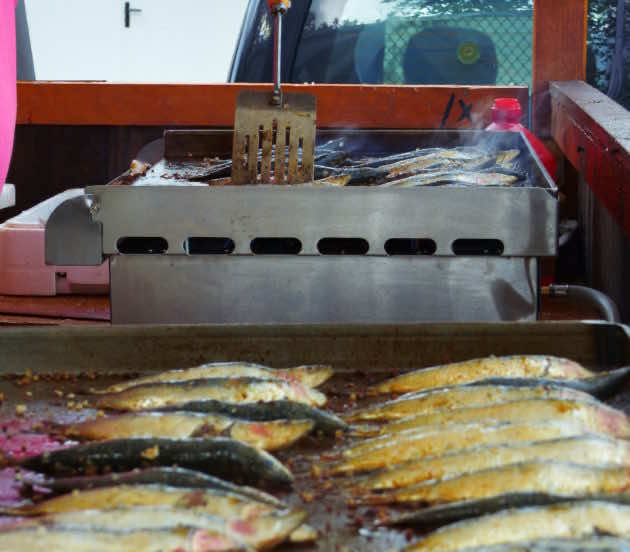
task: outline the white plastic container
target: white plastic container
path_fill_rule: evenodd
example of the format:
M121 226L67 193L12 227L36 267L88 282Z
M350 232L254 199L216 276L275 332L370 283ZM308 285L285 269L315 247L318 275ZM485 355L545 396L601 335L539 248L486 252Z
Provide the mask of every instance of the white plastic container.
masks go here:
M109 264L108 260L98 267L75 267L50 266L45 264L45 226L49 216L56 207L64 201L82 194L83 189L71 189L50 198L0 225L0 294L7 295L48 296L67 294L109 294Z

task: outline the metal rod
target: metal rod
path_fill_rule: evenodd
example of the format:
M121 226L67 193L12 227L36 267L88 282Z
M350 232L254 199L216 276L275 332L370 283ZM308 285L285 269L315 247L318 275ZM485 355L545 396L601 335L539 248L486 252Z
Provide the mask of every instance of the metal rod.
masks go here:
M274 88L272 96L272 104L278 106L282 106L281 73L282 51L281 41L282 43L282 17L286 10L282 5L273 8L273 12L275 20L274 25L274 61L273 74Z

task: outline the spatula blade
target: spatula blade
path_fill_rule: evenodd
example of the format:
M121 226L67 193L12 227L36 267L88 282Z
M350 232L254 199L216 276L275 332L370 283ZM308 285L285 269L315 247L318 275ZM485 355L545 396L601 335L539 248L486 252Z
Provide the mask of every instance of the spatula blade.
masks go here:
M316 125L316 98L308 94L284 94L282 107L272 106L270 93L254 91L242 91L237 98L233 148L232 181L235 185L250 184L288 184L310 182L314 177L314 156Z

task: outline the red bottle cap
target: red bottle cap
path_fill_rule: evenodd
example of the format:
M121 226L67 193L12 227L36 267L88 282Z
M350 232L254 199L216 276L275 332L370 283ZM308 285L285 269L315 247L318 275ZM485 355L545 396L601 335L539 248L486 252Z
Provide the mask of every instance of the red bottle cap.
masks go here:
M522 117L522 109L518 99L508 98L499 98L494 101L492 109L492 118L493 122L498 123L519 124Z

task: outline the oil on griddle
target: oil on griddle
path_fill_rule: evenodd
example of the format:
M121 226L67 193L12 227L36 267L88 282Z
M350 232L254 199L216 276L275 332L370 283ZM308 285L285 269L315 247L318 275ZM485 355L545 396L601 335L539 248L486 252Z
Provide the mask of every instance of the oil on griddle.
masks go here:
M89 550L90 544L134 550L177 549L241 550L279 548L289 550L463 550L475 546L485 550L627 550L630 537L630 423L624 413L602 402L603 398L614 400L630 373L626 368L595 374L571 360L547 356L487 357L428 368L386 379L374 374L357 377L320 365L278 369L243 363L215 363L123 381L90 374L81 376L27 376L1 382L5 400L1 411L6 478L16 496L5 496L3 541L18 549L45 538L50 544ZM205 380L212 388L211 399L186 400L179 391L181 386ZM156 409L140 399L157 395L170 401ZM312 391L329 399L324 407L309 404ZM111 397L132 395L133 401L107 401ZM97 410L98 403L118 409ZM491 530L498 522L505 530Z

